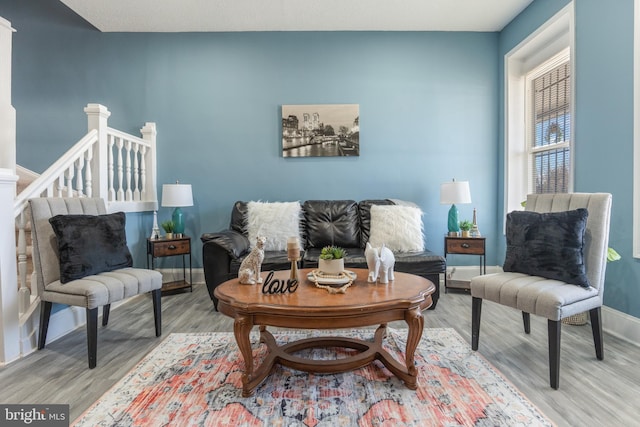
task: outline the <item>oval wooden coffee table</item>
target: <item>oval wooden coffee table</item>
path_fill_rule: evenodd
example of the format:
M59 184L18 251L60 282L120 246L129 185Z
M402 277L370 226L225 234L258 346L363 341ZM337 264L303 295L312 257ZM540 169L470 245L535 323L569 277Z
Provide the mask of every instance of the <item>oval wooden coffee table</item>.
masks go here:
M414 363L414 353L422 335L424 323L422 312L432 305L431 294L436 290L433 283L419 276L394 271L395 279L387 284L372 284L367 282L368 271L363 269L349 269L357 274L357 278L344 294L332 294L306 279L310 269L302 269L299 273L300 282L297 290L293 293L271 295L262 293L262 285L242 285L235 279L224 282L215 289L215 296L219 299L218 311L234 319L234 334L245 364L242 395L247 397L253 394L256 388L268 375L276 363L301 371L329 374L353 370L379 360L410 389L417 389L417 370ZM332 330L376 325L380 325L375 332L373 342L343 337L313 337L278 346L273 335L265 328L269 326L302 329L328 329ZM409 325L404 365L396 360L382 346L387 322L403 320ZM336 360L316 360L302 358L293 354L306 348L322 348L341 347L358 350L358 354ZM249 333L255 324L260 326L260 341L267 345L269 353L261 365L255 369ZM287 281L290 271L278 271L272 277ZM261 277L266 278L267 273L263 273Z

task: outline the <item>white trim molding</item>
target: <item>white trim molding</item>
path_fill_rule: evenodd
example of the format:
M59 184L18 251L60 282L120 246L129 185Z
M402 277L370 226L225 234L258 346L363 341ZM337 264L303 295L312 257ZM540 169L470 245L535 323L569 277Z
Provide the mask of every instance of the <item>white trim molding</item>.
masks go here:
M602 310L602 316L603 330L608 333L631 343L637 346L640 346L640 319L609 307L603 305Z
M640 0L634 0L634 39L633 86L634 107L633 116L633 131L634 149L633 160L634 164L633 171L633 258L640 258Z
M15 223L13 214L10 209L2 208L0 212L0 235L4 237L0 241L0 365L17 359L20 355L19 342L20 333L19 324L16 247L15 232ZM17 177L12 169L0 168L0 205L5 206L10 206L15 196Z
M507 53L504 58L504 144L505 150L504 213L522 209L520 205L530 191L528 180L528 157L526 131L527 116L526 99L526 75L549 60L568 50L571 57L571 74L575 76L575 50L574 7L572 1L525 39ZM575 106L575 79L572 79L571 102ZM572 188L573 174L573 162L571 162L571 171L570 188ZM575 123L573 115L571 122L572 134Z

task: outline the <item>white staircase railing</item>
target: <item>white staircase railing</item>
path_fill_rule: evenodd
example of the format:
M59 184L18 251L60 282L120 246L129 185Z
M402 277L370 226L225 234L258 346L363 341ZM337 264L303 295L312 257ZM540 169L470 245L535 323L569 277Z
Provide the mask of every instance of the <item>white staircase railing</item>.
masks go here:
M141 130L142 137L138 137L107 127L107 120L110 114L106 107L98 104L90 104L84 109L88 116L88 133L21 192L17 195L14 205L14 211L18 233L17 244L17 258L20 326L22 338L21 347L33 347L35 343L34 328L32 317L39 304L38 292L35 280L31 280L31 289L28 285L27 256L27 233L29 222L27 206L29 199L36 197L100 197L105 199L108 211L143 212L157 209L156 180L156 132L155 123L146 123Z

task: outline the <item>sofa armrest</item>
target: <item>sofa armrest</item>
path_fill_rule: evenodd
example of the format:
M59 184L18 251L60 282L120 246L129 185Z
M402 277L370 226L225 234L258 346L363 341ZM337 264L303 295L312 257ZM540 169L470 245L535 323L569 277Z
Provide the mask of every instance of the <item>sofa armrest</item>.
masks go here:
M217 245L224 250L234 259L240 258L250 250L250 242L246 236L233 230L224 230L216 233L206 233L201 236L201 240L203 244L210 243Z
M230 279L230 267L231 261L239 258L246 254L249 250L250 246L248 238L242 234L232 230L226 230L216 233L206 233L201 236L201 240L203 244L202 257L203 255L203 267L205 276L205 280L210 297L214 303L214 307L217 307L217 300L214 296L214 289L223 282Z

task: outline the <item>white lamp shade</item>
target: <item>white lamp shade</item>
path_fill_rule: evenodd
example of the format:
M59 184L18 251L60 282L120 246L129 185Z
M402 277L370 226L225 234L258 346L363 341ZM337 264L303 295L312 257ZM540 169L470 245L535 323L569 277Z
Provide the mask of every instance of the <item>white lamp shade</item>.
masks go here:
M163 184L162 197L161 205L164 207L182 207L193 206L192 188L190 184L179 184Z
M470 189L468 181L454 181L441 184L440 197L440 204L466 204L471 203Z

